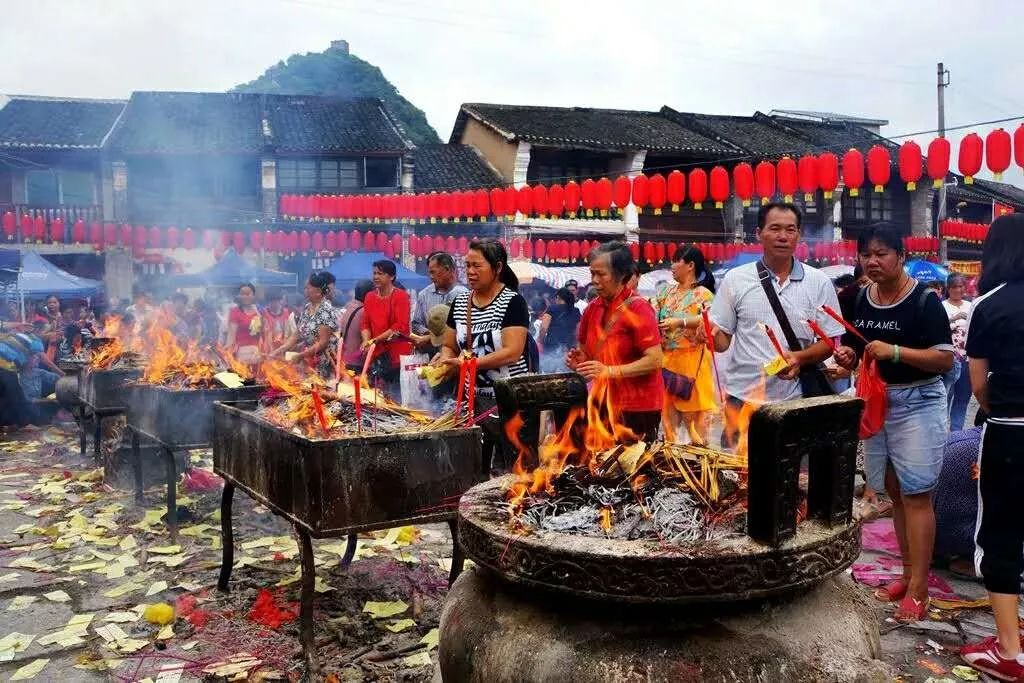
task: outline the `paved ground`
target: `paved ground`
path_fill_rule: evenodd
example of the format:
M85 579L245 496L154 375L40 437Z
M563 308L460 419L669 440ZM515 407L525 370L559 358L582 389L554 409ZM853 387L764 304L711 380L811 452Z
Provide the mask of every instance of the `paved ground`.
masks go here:
M249 680L297 680L300 664L295 621L290 618L297 596L297 548L287 525L242 494L235 494L236 562L230 596L214 589L220 561L219 490L179 490L191 517L174 544L159 517L164 513L161 483L154 479L142 506L135 505L128 486L117 480L105 482L91 458L78 456L75 436L67 429L53 428L2 437L0 449L0 680L9 680L27 665L43 666L33 680L63 682L101 680L136 681L221 680L234 669L249 673ZM344 545L342 540L316 542L318 577L317 630L324 667L339 680L430 680L436 661L433 638L445 590L451 547L445 525L380 532L362 537L356 562L345 572L337 567ZM926 623L896 628L879 606L884 657L906 681L955 680L956 650L963 641L992 632L991 618L985 609L937 609ZM254 623L252 610L261 589L268 589L286 622L275 628ZM165 631L140 616L148 604L177 603L179 618ZM984 596L980 586L939 572L960 598L971 599ZM209 452L191 453L195 467L209 466ZM866 552L860 562L873 563L885 554ZM155 463L147 463L146 472L162 471Z

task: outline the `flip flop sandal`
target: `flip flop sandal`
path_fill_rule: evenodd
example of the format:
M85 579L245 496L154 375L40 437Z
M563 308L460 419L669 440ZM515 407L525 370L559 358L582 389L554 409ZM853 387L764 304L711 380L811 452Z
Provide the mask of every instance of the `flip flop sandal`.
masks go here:
M893 616L896 621L902 623L911 623L924 620L927 615L930 599L926 597L923 601L919 601L910 596L905 596L900 602Z
M884 585L878 588L874 592L875 599L884 602L894 602L899 601L905 598L910 580L903 578L899 578Z

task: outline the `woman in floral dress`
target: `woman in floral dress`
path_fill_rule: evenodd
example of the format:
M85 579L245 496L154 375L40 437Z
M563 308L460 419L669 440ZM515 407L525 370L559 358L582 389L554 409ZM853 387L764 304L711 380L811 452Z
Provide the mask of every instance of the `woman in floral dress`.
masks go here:
M714 298L714 277L707 268L702 252L694 246L677 250L673 258L672 271L675 282L666 286L656 297L655 306L663 343L663 366L665 370L694 380L692 391L687 399L672 393L666 397L663 422L666 438L684 442L707 443L711 415L716 409L711 353L698 335L702 325L701 312ZM665 385L671 389L673 383L669 380Z
M305 294L308 302L302 309L296 319L296 330L282 345L273 351L271 355L278 356L300 344L304 347L295 358L296 362L305 362L324 379L331 379L335 372L335 334L339 328L336 314L327 295L331 282L328 274L323 271L315 271L310 276L305 286Z

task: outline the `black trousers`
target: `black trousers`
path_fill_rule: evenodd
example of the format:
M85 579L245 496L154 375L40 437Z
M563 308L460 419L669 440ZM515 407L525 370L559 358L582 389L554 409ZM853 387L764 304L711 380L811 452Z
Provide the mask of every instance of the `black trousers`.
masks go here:
M980 569L986 589L994 593L1021 594L1021 577L1024 572L1024 452L1021 445L1024 440L1024 424L1010 424L989 420L984 427L980 457L980 506L977 539L977 544L981 554Z
M13 426L20 427L35 422L36 416L33 405L27 400L21 387L17 373L0 368L0 426Z

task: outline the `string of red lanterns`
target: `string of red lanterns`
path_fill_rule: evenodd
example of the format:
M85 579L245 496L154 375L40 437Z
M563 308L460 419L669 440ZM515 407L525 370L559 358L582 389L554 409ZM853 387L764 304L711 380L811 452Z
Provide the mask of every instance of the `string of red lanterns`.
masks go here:
M983 243L987 235L989 228L989 224L975 223L971 223L949 220L940 222L939 232L942 239L978 245Z
M867 182L875 193L883 192L891 177L893 165L908 190L913 191L925 174L935 187L940 186L952 166L950 143L944 138L934 138L927 147L927 162L919 144L907 140L896 150L895 161L889 148L877 143L865 154L854 148L840 157L828 151L819 155L806 154L797 159L786 156L776 162L762 161L753 167L747 162L736 163L731 173L722 165L691 170L628 176L542 185L390 195L281 195L279 208L285 220L347 222L457 223L516 217L561 218L589 218L619 215L631 204L640 213L650 211L659 216L668 207L677 213L687 200L698 211L709 198L719 210L728 198L735 195L747 207L756 196L763 205L778 196L789 202L800 192L807 201L820 189L829 199L842 181L850 196L857 197ZM956 166L966 185L972 183L984 164L998 181L1013 161L1024 169L1024 122L1012 135L1000 127L983 138L972 132L960 141Z

